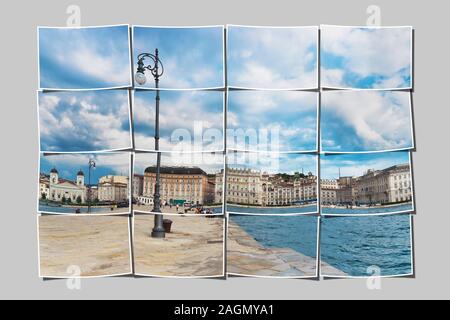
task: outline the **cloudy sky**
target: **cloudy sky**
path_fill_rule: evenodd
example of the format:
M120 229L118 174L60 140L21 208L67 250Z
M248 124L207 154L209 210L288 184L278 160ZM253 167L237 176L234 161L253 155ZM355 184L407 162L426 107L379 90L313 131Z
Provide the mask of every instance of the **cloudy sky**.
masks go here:
M258 170L271 174L283 173L292 174L296 172L304 172L305 175L311 172L315 175L317 175L318 156L310 154L287 154L265 153L254 153L237 152L228 154L228 168L234 168Z
M410 92L354 91L323 92L322 97L321 116L322 150L332 152L349 152L376 151L404 149L413 147Z
M370 169L379 170L387 168L396 165L409 163L409 152L401 151L403 152L392 152L368 154L356 154L334 155L321 156L321 179L337 179L339 176L339 168L342 177L349 176L361 176Z
M131 147L129 111L128 94L126 90L102 91L62 92L38 92L41 151L73 152L78 151L95 151L125 149Z
M42 173L49 174L52 168L57 168L60 179L61 178L72 180L76 180L76 176L79 170L83 171L85 175L85 182L87 185L88 181L89 159L93 159L96 163L96 167L95 170L91 170L91 183L97 183L99 178L108 175L122 175L129 176L130 158L129 153L112 153L110 154L64 154L44 156L41 153L40 160L40 172Z
M228 75L229 85L235 87L274 89L295 89L318 88L317 69L318 27L294 28L269 28L228 26L228 32L227 56L228 62Z
M317 93L292 91L230 91L228 97L227 130L228 137L227 144L228 148L244 150L263 151L313 151L317 149Z
M131 86L131 78L128 26L116 26L112 27L78 28L39 28L39 35L40 88L59 89L87 89Z
M141 53L154 53L156 47L159 51L159 57L163 64L164 68L164 73L160 80L160 87L174 89L211 88L224 87L224 65L223 26L218 27L186 28L133 27L133 55L135 64L133 68L135 73L137 66L137 56ZM147 75L147 82L142 87L154 87L154 82L151 76ZM146 59L144 62L149 65L150 60Z
M220 172L224 167L224 155L221 153L201 153L191 154L169 153L163 153L161 157L161 166L195 167L199 167L209 174L214 174ZM144 174L145 169L150 166L156 166L156 153L136 153L134 159L134 173L139 174Z
M385 89L410 88L412 84L411 66L412 40L412 31L411 27L389 28L367 28L345 27L321 26L321 40L322 44L321 51L322 87L340 88Z
M214 151L223 150L223 120L224 96L222 92L214 91L160 91L160 150L165 151ZM134 100L133 115L136 149L154 150L155 99L156 93L152 91L135 91Z

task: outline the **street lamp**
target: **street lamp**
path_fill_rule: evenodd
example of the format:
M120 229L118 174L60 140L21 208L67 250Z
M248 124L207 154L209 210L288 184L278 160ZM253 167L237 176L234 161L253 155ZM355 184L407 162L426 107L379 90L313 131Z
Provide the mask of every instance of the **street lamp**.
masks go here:
M91 169L95 169L96 165L95 161L92 159L90 159L88 165L89 165L89 169L88 182L89 183L88 190L88 211L86 212L90 213L91 209Z
M160 201L160 180L161 158L161 154L159 151L159 103L160 99L159 92L159 78L164 74L164 67L158 56L158 49L155 49L155 54L145 53L138 54L137 71L135 75L135 80L140 86L146 83L145 71L149 70L155 81L156 95L155 105L156 103L155 132L155 149L157 153L156 177L155 190L153 201L154 206L152 212L155 213L154 223L154 227L151 234L152 238L165 238L165 230L163 224L163 215L161 214ZM147 57L150 61L151 64L145 65L144 61Z

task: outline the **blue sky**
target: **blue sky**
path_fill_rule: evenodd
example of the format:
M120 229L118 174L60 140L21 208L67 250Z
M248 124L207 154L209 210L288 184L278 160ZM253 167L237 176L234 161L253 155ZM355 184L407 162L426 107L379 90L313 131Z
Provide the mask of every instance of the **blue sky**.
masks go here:
M411 27L387 28L379 28L375 29L365 28L323 26L321 39L322 43L321 51L322 87L341 88L378 89L395 89L412 87L411 61L412 43L412 31Z
M96 163L96 169L91 171L91 184L97 184L99 178L108 175L123 175L128 176L130 163L129 158L129 153L113 153L109 154L63 154L46 156L40 155L40 172L42 173L49 174L51 169L54 168L58 169L59 178L75 180L77 174L80 169L85 173L85 183L88 184L88 173L89 167L88 165L89 159L93 159Z
M353 91L331 91L322 93L321 120L322 151L337 152L381 151L413 148L410 92Z
M199 167L209 174L215 174L221 171L224 167L224 157L222 153L197 153L193 154L167 153L163 153L161 157L161 165L164 166L191 167ZM150 166L156 166L156 153L136 153L134 159L134 173L139 174L144 174L145 169Z
M128 94L125 90L110 90L106 91L62 92L39 92L39 110L41 151L73 152L80 151L95 151L125 149L131 147Z
M236 168L258 170L271 174L283 173L292 174L296 172L304 172L304 174L308 174L310 172L317 176L317 164L318 156L310 154L287 154L265 153L254 153L237 152L228 154L228 167L232 168Z
M337 179L339 176L339 168L342 177L349 176L361 176L370 169L379 170L387 168L396 165L409 163L409 152L402 151L400 152L374 153L375 154L346 154L321 156L320 164L321 166L321 179Z
M310 151L317 149L317 93L292 91L230 91L228 97L227 129L228 139L228 148L264 151ZM252 138L246 138L241 132L253 133ZM258 141L255 141L255 133Z
M115 26L113 27L78 28L39 28L39 53L40 75L40 88L59 89L89 89L131 86L131 78L128 26Z
M227 55L228 61L228 78L230 86L252 88L277 89L290 89L313 88L318 87L317 68L318 27L296 28L284 28L250 27L228 26L228 33Z
M223 27L184 28L133 27L133 53L134 61L133 72L136 72L137 64L137 56L141 53L153 53L157 47L159 51L159 57L164 66L164 73L160 80L160 87L174 89L211 88L224 87L224 66ZM154 87L154 81L151 75L147 74L147 83L142 87ZM146 64L151 63L147 58Z
M160 149L164 151L214 151L223 150L223 112L224 104L222 92L214 91L171 91L160 91ZM155 97L157 93L150 91L135 91L134 102L133 115L136 149L154 150ZM197 125L198 129L194 129Z

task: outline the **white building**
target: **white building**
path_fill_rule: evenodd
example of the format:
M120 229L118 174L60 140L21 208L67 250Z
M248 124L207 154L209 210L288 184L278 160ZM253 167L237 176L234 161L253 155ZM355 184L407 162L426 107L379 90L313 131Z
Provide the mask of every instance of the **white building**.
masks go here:
M77 173L76 182L64 179L60 179L58 172L54 167L50 172L48 184L48 193L45 189L46 184L43 180L40 184L43 191L40 196L41 200L46 193L46 199L53 201L60 202L64 202L77 203L81 204L86 202L87 187L85 186L84 179L84 174L81 170Z
M358 204L390 204L395 203L408 202L412 200L412 179L409 164L402 164L387 168L383 170L370 170L365 174L357 179Z

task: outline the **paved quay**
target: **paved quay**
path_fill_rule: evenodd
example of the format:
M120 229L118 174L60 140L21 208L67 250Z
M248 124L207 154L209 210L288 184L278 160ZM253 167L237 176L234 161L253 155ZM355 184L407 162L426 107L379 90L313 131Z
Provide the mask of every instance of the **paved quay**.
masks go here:
M131 273L129 233L129 217L89 216L39 216L40 269L42 277L68 277L74 275L68 273L68 267L73 266L79 266L82 276L104 276Z
M149 214L136 214L134 220L134 244L135 270L136 274L146 276L189 277L224 277L224 217L209 218L204 216L164 216L165 219L169 219L173 221L171 233L166 233L166 239L157 239L150 237L154 222L154 216Z
M227 272L238 275L277 277L317 277L317 263L316 259L302 254L289 248L269 248L265 247L257 241L234 222L229 220L227 251ZM321 267L325 268L328 274L345 275L343 272L323 262Z

